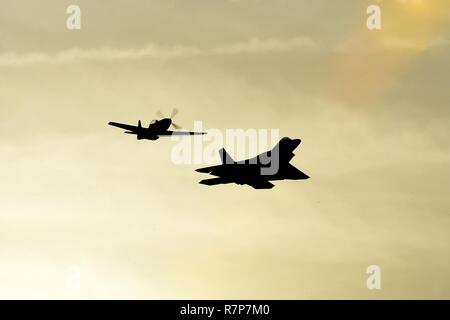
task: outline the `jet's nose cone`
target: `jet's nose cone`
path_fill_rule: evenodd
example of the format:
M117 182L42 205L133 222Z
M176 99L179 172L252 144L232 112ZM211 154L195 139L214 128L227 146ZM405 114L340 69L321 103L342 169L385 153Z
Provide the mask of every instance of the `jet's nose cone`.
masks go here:
M289 143L291 150L294 150L300 145L301 141L300 139L291 139L290 138Z
M299 139L293 139L286 137L285 137L280 140L280 144L285 146L286 147L291 148L293 151L301 142L301 140Z

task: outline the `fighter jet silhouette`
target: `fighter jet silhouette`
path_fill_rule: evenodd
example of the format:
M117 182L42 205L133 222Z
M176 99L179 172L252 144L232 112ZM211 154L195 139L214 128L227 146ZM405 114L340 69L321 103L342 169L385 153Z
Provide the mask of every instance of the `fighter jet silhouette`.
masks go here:
M109 125L127 130L125 133L128 134L132 134L136 135L138 140L146 139L149 140L157 140L161 136L188 135L203 135L207 133L205 132L176 131L168 130L171 125L176 129L178 129L181 127L172 122L172 118L178 113L178 109L174 109L170 117L165 118L160 111L157 112L158 116L164 118L160 120L153 120L150 124L148 128L142 127L141 120L138 121L138 126L131 125L114 122L108 122Z
M281 139L277 145L271 150L261 154L253 158L237 162L233 160L223 148L219 152L222 162L220 165L197 169L196 172L207 173L218 177L209 179L202 180L198 183L210 186L221 184L234 183L242 185L246 184L256 189L270 189L275 186L268 181L277 180L298 180L307 179L310 177L289 163L294 156L293 151L297 148L301 141L300 139L291 139L286 137Z

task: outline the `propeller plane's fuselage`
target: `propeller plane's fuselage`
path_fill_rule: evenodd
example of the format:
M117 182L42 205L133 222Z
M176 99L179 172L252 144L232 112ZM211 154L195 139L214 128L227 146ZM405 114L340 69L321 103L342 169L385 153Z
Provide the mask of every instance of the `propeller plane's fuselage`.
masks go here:
M150 124L148 128L143 128L143 127L139 125L138 127L139 129L137 133L137 139L140 140L145 139L152 140L156 140L160 137L158 136L167 133L169 128L172 123L172 120L168 118L166 118L159 120L155 120L154 122Z

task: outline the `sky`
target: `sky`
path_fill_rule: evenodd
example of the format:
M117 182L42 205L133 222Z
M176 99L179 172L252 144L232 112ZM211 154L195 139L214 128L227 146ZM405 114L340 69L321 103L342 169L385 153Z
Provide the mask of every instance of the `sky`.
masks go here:
M240 0L68 1L44 0L38 2L1 0L0 11L0 299L356 299L450 299L450 199L449 84L450 76L450 3L443 0L315 0ZM175 164L172 155L176 140L140 141L106 124L111 121L149 124L158 109L168 115L175 106L180 111L175 120L189 130L200 120L204 129L276 129L281 136L302 139L292 163L312 178L305 181L278 181L272 190L255 190L248 186L228 185L209 187L197 183L208 176L193 171L204 164ZM374 4L381 6L382 30L367 30L367 6ZM81 30L66 29L67 7L75 3L81 8ZM373 264L381 269L381 290L368 290L366 269ZM205 148L209 141L199 141Z

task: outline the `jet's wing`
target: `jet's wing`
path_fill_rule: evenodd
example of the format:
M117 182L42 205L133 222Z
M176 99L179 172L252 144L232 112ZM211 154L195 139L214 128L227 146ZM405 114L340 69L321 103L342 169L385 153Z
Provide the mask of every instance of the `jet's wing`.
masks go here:
M289 164L284 171L284 179L291 179L296 180L305 179L309 179L310 177L291 164Z
M160 135L167 136L174 136L191 135L204 135L207 133L205 132L198 132L180 131L167 131L163 133L159 133L158 136L162 136Z
M201 168L195 170L196 172L205 173L210 173L215 169L221 166L219 165L215 165L217 166L213 166Z
M210 186L221 184L224 184L232 182L230 180L219 177L216 178L206 179L200 181L199 183L202 184Z
M274 184L273 184L266 180L262 180L260 181L250 182L246 183L255 189L270 189L274 187Z
M119 123L113 122L109 122L108 124L112 126L120 128L134 132L138 130L139 128L139 127L131 125Z
M217 178L205 179L200 181L199 183L202 184L210 186L222 184L226 184L235 182L237 182L232 179L230 179L223 177L215 177ZM273 184L266 180L260 180L262 181L258 181L244 182L255 189L270 189L274 187L274 184Z

